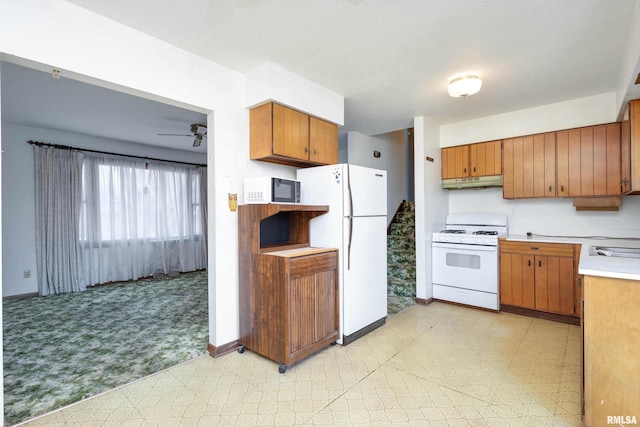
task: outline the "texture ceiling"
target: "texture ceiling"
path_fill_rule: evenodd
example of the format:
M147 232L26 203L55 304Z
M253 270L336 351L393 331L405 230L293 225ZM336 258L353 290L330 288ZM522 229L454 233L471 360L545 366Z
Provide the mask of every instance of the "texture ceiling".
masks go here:
M2 61L1 65L2 101L2 120L13 123L137 143L189 151L206 153L206 140L199 148L193 148L193 136L160 136L159 133L190 134L190 124L195 123L207 125L206 115L66 78L54 79L51 74Z
M267 61L272 61L289 70L345 96L346 130L355 130L370 135L410 127L415 116L430 116L443 123L452 122L582 97L615 90L621 78L620 71L634 10L639 2L635 0L542 0L524 1L502 0L277 0L121 0L71 0L71 2L241 72L246 72ZM466 99L451 99L447 93L448 78L454 73L475 70L484 80L482 92Z
M412 127L415 116L428 116L443 124L614 91L622 84L629 84L631 98L640 98L640 88L623 80L622 71L634 17L638 14L639 0L542 0L524 1L502 0L255 0L110 0L70 0L70 2L243 73L269 61L345 96L345 124L339 131L356 131L371 135ZM468 98L449 98L446 85L451 74L470 70L479 73L484 82L481 92ZM172 132L164 130L157 124L153 133Z

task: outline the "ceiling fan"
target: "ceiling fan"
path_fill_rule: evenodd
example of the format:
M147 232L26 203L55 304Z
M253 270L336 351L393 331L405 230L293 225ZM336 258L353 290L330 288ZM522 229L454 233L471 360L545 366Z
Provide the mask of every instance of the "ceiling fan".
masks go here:
M167 134L165 133L157 135L164 136L186 136L195 138L193 142L193 147L199 147L202 141L207 135L207 126L200 124L191 124L190 127L192 134Z

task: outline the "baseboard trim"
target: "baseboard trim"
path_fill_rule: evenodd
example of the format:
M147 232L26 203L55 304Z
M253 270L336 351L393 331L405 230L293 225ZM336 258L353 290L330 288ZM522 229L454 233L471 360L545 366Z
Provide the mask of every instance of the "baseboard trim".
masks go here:
M239 346L238 340L237 340L218 346L208 343L207 349L211 357L216 358L230 353L237 349Z
M343 336L343 340L342 345L345 346L374 330L384 325L386 321L386 316L380 319L361 329L348 336Z
M580 318L571 316L553 313L544 312L525 308L506 305L501 305L500 309L504 312L521 315L532 317L564 323L576 325L580 325Z
M424 306L426 306L434 302L434 299L432 298L425 299L421 298L415 298L416 304Z
M34 297L40 296L38 292L34 292L32 293L19 294L17 295L5 296L3 297L3 301L16 300Z

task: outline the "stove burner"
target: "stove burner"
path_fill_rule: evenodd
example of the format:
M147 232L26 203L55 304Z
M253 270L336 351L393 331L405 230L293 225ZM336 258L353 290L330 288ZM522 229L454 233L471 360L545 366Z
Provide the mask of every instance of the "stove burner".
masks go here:
M499 232L495 231L479 230L481 231L476 231L471 234L478 235L497 235L498 233Z
M465 234L466 232L465 230L461 229L445 229L447 230L442 230L441 233L450 234Z

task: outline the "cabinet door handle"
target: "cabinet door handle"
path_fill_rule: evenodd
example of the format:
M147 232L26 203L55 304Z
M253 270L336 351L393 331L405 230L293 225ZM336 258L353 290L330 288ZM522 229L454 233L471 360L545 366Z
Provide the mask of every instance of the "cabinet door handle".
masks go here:
M539 250L539 248L537 247L530 247L531 250Z
M549 186L549 192L552 192L552 186Z
M530 268L531 264L531 260L528 260L528 265Z
M564 189L564 185L561 185L561 192L562 192L566 191Z
M538 264L540 268L542 265L541 266L541 261L540 259Z
M463 173L467 173L467 168L463 168Z
M473 167L473 171L475 174L476 170L476 167Z
M304 153L307 154L308 152L308 148L306 147L304 147Z

